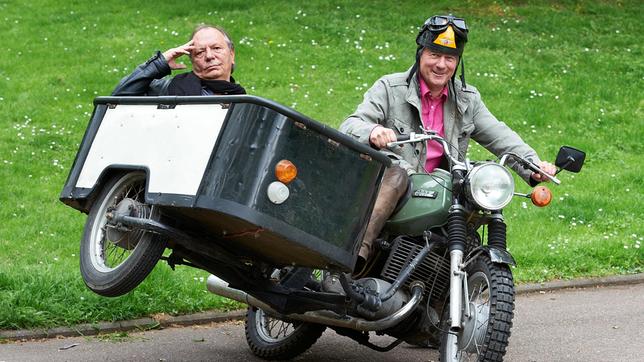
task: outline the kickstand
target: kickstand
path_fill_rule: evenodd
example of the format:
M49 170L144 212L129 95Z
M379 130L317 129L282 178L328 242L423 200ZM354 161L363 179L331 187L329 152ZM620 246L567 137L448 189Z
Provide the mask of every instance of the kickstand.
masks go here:
M386 352L391 350L404 341L402 339L398 339L388 345L384 347L379 346L369 342L369 333L364 331L360 332L353 330L345 329L341 329L337 328L339 329L335 329L336 333L350 338L362 345L363 345L379 352Z

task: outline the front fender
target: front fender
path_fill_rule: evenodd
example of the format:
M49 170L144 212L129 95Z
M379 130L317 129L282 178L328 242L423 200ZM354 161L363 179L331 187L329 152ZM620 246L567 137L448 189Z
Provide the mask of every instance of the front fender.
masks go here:
M510 253L506 250L488 246L485 246L483 249L489 254L490 260L494 263L505 264L509 265L516 266L516 262Z

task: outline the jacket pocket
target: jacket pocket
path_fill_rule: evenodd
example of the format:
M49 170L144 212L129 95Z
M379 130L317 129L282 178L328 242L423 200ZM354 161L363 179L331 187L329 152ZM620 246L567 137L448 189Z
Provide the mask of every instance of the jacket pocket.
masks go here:
M475 127L473 123L465 123L461 129L458 135L458 147L459 151L462 155L466 155L471 135L474 131Z
M397 119L392 119L390 122L392 126L392 127L398 134L403 135L407 135L412 131L412 127L408 124L404 122Z
M470 138L470 136L474 130L475 128L474 124L472 123L468 123L464 124L460 131L459 135L459 139L464 138Z

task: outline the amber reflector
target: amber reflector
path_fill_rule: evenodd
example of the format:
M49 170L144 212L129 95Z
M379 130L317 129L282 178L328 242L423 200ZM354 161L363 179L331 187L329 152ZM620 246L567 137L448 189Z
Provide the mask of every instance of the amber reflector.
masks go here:
M278 180L285 184L289 183L295 179L297 175L297 169L294 164L290 161L286 160L281 160L276 164L275 171L276 176Z
M543 186L536 186L533 190L530 197L533 204L539 207L545 207L551 202L552 198L552 193L547 187Z

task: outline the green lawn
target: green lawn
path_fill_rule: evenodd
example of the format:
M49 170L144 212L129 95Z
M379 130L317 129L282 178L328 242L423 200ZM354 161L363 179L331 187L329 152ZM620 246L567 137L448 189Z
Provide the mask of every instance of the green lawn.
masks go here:
M513 128L546 159L552 159L563 143L588 151L587 162L581 174L561 174L562 186L554 187L555 201L546 209L535 209L517 198L506 211L509 227L509 246L519 265L514 271L519 282L643 272L642 173L638 157L642 152L644 69L641 40L644 6L641 1L469 1L463 2L363 1L228 1L156 2L0 0L0 221L0 329L61 325L128 318L157 313L181 313L216 308L233 308L237 306L205 292L204 272L179 267L175 273L162 263L140 287L126 296L111 299L98 297L85 288L78 269L78 248L85 217L57 200L91 113L94 96L108 95L119 80L156 51L185 43L194 25L203 21L224 26L236 42L236 79L251 93L278 101L335 128L359 104L365 91L383 74L406 70L413 62L417 29L430 14L451 12L466 18L471 29L465 60L467 81L479 88L489 109ZM470 158L489 158L487 152L473 146Z

